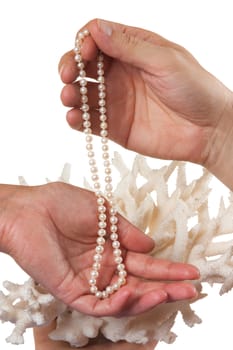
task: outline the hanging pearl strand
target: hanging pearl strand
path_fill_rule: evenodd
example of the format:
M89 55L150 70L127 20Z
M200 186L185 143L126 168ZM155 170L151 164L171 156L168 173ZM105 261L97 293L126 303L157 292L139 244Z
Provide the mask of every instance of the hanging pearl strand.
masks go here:
M78 33L74 48L75 58L79 72L79 78L81 101L81 106L84 132L86 141L86 146L92 181L97 199L98 217L98 227L95 253L93 257L93 263L89 282L90 292L98 298L107 298L125 284L127 275L123 261L120 243L118 239L118 222L116 206L114 201L111 172L111 166L109 158L108 133L108 128L106 110L106 90L104 74L104 69L103 54L99 51L97 59L98 103L98 107L100 123L100 133L102 148L102 153L105 176L105 197L102 193L93 146L93 140L90 116L90 108L88 104L88 93L85 66L81 54L81 48L85 37L90 35L89 30L85 29ZM109 214L110 238L112 243L113 253L113 258L116 265L116 272L118 277L112 285L108 285L104 290L99 290L97 286L97 282L103 256L107 232L107 202L108 200Z

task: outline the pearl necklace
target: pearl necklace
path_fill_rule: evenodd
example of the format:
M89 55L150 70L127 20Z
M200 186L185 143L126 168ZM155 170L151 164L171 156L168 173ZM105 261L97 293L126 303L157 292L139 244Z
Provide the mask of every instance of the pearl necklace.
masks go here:
M85 29L78 33L74 49L75 55L75 59L79 73L78 79L80 87L82 119L83 119L83 126L86 142L86 146L91 175L97 200L98 218L97 244L93 258L93 263L89 282L90 292L100 299L108 297L126 283L126 278L127 274L123 262L122 253L120 247L120 243L118 239L117 212L112 190L111 164L109 160L108 133L108 128L106 112L106 88L104 74L104 59L103 54L99 51L97 58L97 65L98 99L100 126L100 134L102 146L102 153L105 175L105 196L102 194L92 141L93 141L90 117L90 108L88 104L88 93L85 66L81 54L81 48L85 37L90 35L89 30ZM113 250L113 256L116 266L116 270L118 277L111 285L106 286L104 290L99 290L97 286L97 280L99 276L99 272L104 251L104 246L106 241L107 229L107 200L109 211L109 223L110 237Z

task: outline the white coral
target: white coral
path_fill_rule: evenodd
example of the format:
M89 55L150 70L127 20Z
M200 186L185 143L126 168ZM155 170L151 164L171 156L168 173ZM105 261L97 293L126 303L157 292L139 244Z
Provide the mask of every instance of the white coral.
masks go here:
M201 293L203 281L210 284L221 283L220 295L227 292L233 288L233 241L230 235L233 231L233 196L229 197L229 204L226 208L224 201L220 201L218 216L211 218L208 210L209 184L210 176L208 172L204 171L202 176L188 184L186 178L185 163L174 162L159 169L150 169L144 157L136 156L132 169L128 169L119 154L115 154L113 162L121 175L121 179L115 191L119 210L128 219L156 241L156 247L152 254L156 257L194 264L200 269L201 275L200 281L196 282L196 286L200 292L199 299L205 296ZM55 340L64 340L76 347L81 347L88 343L90 338L94 338L100 333L113 342L124 340L134 343L144 343L154 339L172 343L177 336L171 331L179 311L182 315L185 324L191 327L201 321L192 309L190 300L160 305L151 311L136 317L127 317L119 319L110 317L96 318L71 310L43 290L30 279L22 285L18 285L7 282L4 285L8 291L7 295L1 292L0 297L0 319L15 323L15 327L11 336L6 339L13 343L22 343L24 330L29 327L45 324L57 318L57 327L49 336ZM59 180L69 182L70 168L67 164ZM169 180L176 174L176 187L169 193L168 186ZM138 184L138 180L143 178L143 183ZM21 178L20 182L25 184L25 180Z

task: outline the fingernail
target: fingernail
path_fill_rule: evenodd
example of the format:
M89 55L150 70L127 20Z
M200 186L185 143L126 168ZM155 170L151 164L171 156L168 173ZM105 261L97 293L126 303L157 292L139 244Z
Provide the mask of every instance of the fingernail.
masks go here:
M110 22L100 19L99 18L98 23L99 29L107 35L107 36L111 36L112 34L112 27L110 26Z

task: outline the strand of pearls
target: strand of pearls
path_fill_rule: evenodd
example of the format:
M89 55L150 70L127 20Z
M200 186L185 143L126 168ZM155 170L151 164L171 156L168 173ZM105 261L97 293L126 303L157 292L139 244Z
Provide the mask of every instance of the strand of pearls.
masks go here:
M87 86L88 82L86 76L85 66L81 54L81 49L84 38L90 35L89 31L86 29L78 33L74 48L75 58L79 72L79 78L81 101L81 106L84 132L86 141L86 146L91 175L97 200L98 216L98 227L95 253L93 257L93 265L91 270L89 283L90 287L90 292L99 298L107 298L125 284L127 275L123 261L120 243L118 239L117 212L114 200L111 173L111 166L109 158L108 133L108 128L106 111L106 88L104 74L104 69L103 54L99 51L97 59L98 103L99 116L100 122L100 133L102 148L102 153L105 176L105 195L102 194L101 189L93 145L93 139L91 125L90 108L88 104L88 91ZM109 225L110 235L113 251L113 256L116 266L116 272L118 277L112 285L106 286L104 290L99 290L97 286L97 280L99 276L99 272L104 251L104 246L106 241L107 229L107 222ZM107 216L107 200L109 209L109 220Z

